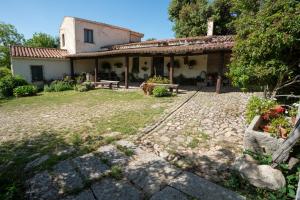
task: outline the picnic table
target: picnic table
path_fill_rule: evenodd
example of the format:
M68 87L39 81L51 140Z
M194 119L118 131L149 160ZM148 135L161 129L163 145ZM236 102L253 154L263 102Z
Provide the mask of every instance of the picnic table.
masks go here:
M121 82L119 81L104 80L99 80L101 81L97 82L94 83L96 87L100 85L102 87L106 86L110 88L111 89L112 89L114 85L115 87L119 88L120 87L119 83Z

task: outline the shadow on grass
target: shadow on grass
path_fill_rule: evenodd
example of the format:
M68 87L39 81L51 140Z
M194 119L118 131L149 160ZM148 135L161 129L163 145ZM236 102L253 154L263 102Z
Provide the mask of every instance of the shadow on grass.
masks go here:
M85 150L78 146L74 146L71 144L66 143L64 138L60 135L53 132L42 132L40 135L33 137L20 141L13 141L2 143L0 145L0 199L24 199L24 182L27 178L32 176L36 172L51 167L59 161L67 158L65 157L67 156L69 157L73 155L59 155L57 153L62 150L70 148L75 148L76 150L73 154L79 154ZM24 168L26 164L44 155L50 155L49 159L37 167L34 168L25 173Z

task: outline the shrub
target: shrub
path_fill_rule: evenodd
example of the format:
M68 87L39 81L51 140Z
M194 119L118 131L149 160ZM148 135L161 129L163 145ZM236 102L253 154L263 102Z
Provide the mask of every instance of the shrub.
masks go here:
M95 89L95 85L90 82L85 82L79 85L75 85L74 88L75 91L84 92Z
M252 96L249 100L246 109L246 120L248 124L249 124L256 115L260 115L266 112L270 109L276 105L276 102L273 100L261 98L256 96Z
M28 84L24 79L18 76L16 76L8 75L0 79L0 97L8 97L13 95L13 91L15 87L26 85Z
M153 95L156 97L164 97L171 96L171 94L166 87L160 86L156 87L153 89Z
M0 79L8 75L11 75L11 70L6 67L0 67Z
M62 81L54 81L48 86L47 84L44 88L44 91L47 92L56 92L68 90L72 90L73 88L72 84L68 82Z
M152 83L165 84L169 84L170 82L170 80L166 78L159 76L153 76L153 77L148 79L147 83Z
M13 91L14 96L19 97L28 96L32 96L37 94L37 87L33 85L23 85L25 86L20 86L16 87Z

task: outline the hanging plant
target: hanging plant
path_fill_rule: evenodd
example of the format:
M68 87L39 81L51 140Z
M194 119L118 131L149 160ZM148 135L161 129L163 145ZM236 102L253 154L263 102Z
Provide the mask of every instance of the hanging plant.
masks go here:
M111 68L111 64L108 62L103 62L102 64L102 68L105 70L110 70Z
M180 64L178 60L175 60L174 63L174 68L180 68ZM167 63L168 70L170 67L170 63L171 62Z
M143 66L141 69L144 71L147 71L149 68L147 66Z
M122 68L123 67L123 63L119 62L114 64L116 67L117 68Z
M197 60L190 60L189 62L189 66L195 66L197 64L196 61Z

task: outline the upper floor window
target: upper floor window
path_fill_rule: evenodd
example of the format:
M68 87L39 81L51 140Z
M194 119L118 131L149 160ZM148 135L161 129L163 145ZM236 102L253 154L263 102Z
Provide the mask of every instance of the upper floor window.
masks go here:
M62 34L62 45L64 48L65 44L65 36L66 35Z
M84 42L87 43L93 43L93 30L89 29L84 29Z

